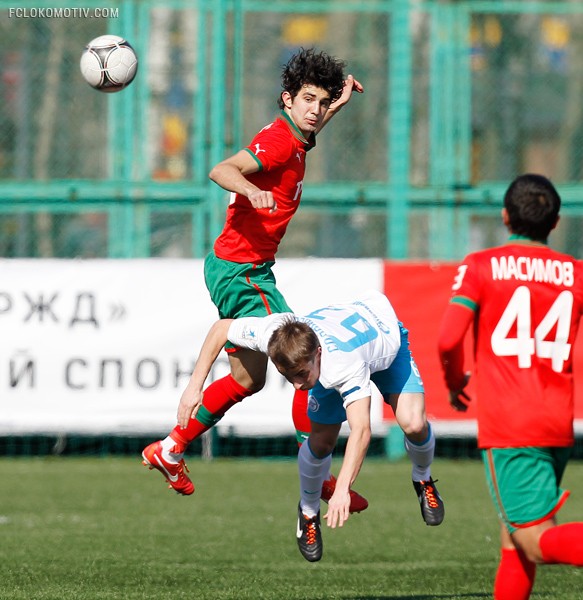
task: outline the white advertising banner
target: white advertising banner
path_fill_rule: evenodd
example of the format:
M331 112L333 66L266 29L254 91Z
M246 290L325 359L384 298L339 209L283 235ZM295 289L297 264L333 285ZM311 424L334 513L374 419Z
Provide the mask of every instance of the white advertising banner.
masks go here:
M202 260L147 259L125 260L4 260L0 260L0 434L71 433L167 433L175 424L175 412L181 394L187 382L208 329L218 317L204 284ZM383 266L381 260L283 259L274 268L280 290L297 313L303 314L325 304L353 298L363 289L383 289ZM277 435L294 433L291 417L292 387L270 366L266 388L229 411L217 426L237 434ZM215 379L229 372L227 357L223 351L209 379ZM374 403L373 428L382 428L380 401Z

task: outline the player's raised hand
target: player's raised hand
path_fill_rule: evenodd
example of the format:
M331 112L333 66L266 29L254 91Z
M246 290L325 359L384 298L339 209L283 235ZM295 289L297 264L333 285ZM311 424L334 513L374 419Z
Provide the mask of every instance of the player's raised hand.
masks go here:
M331 104L329 110L331 109L333 112L338 109L347 104L351 97L353 91L360 93L364 93L364 88L362 84L358 81L350 74L344 82L344 84L341 96Z
M346 522L350 515L349 509L350 507L350 495L348 491L345 492L337 489L329 500L328 510L324 517L327 521L327 525L332 528L341 527Z
M342 92L339 98L331 103L319 127L316 132L317 134L328 123L333 116L339 112L342 107L348 103L354 90L359 93L364 93L364 87L359 81L355 80L352 75L348 75L344 83Z
M353 75L349 74L346 79L344 84L344 88L346 88L351 85L352 87L352 91L355 91L359 93L364 93L364 88L362 84L353 77Z

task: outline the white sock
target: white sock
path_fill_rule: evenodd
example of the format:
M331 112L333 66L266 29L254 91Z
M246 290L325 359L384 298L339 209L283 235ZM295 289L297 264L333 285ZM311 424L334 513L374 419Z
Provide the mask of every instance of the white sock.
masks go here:
M300 483L300 505L304 514L309 518L315 516L320 509L320 498L322 485L328 476L332 458L331 454L323 458L318 458L313 455L309 446L309 440L306 440L301 446L298 453L298 463Z
M176 447L176 442L169 434L165 439L161 441L162 451L162 458L170 463L179 463L183 456L183 453L172 452L172 449Z
M428 435L426 440L421 444L411 441L405 435L405 447L408 455L412 463L412 481L426 481L431 477L430 472L430 468L433 461L435 449L435 438L430 424L428 424Z

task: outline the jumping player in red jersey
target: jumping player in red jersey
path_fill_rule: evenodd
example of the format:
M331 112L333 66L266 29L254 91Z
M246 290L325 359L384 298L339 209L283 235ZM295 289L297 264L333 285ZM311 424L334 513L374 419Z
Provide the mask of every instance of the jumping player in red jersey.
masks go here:
M281 116L258 132L248 146L215 166L208 175L214 182L231 193L224 229L215 242L213 250L205 259L205 282L221 319L292 312L277 287L272 269L279 244L291 219L299 206L304 178L306 153L316 145L316 135L324 126L350 99L353 91L364 92L362 85L350 75L345 79L343 73L344 63L322 52L303 49L291 57L282 72L282 91L278 100ZM262 389L265 383L267 356L249 350L227 346L231 371L230 375L214 382L205 389L202 404L184 428L177 426L166 439L150 444L143 452L144 463L161 471L173 489L184 495L192 494L195 486L185 472L183 453L190 443L218 422L230 407ZM307 391L298 391L294 396L292 414L300 443L310 434L310 423L307 413ZM359 512L367 508L368 502L355 492L351 492L351 511ZM322 487L322 498L327 501L334 493L335 479L331 476Z
M555 516L568 496L560 484L574 441L573 347L583 309L583 263L568 255L554 251L547 246L547 237L559 220L560 198L552 183L540 175L526 174L514 180L505 194L502 218L511 235L507 244L468 255L460 266L453 285L453 296L442 322L439 337L439 352L452 407L460 411L466 411L470 399L465 390L470 375L464 372L463 340L470 324L474 323L478 433L478 445L482 452L489 489L501 523L501 557L494 585L494 600L525 600L530 597L537 564L564 564L583 566L583 521L558 525Z

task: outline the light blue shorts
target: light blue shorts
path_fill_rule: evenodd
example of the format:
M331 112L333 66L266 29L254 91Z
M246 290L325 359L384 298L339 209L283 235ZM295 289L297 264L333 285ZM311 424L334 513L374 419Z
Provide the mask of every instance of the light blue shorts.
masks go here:
M389 394L396 394L404 392L413 393L424 393L424 388L422 380L409 348L408 331L399 322L401 342L400 348L394 360L388 369L371 374L371 379L380 391L386 402ZM341 395L334 389L326 389L318 382L315 387L310 390L308 398L308 417L315 422L325 424L335 424L344 422L346 418L346 413Z

